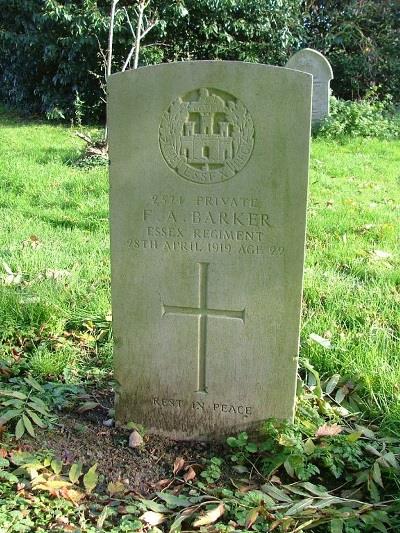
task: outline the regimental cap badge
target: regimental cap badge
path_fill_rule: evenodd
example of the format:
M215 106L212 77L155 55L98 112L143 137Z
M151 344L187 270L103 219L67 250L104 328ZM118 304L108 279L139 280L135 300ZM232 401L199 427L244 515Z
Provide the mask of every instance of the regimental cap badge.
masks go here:
M162 116L159 131L159 139L161 152L168 166L180 176L195 183L206 184L222 182L232 178L246 165L252 153L254 144L254 127L252 119L248 111L240 101L230 94L213 88L200 88L174 100Z

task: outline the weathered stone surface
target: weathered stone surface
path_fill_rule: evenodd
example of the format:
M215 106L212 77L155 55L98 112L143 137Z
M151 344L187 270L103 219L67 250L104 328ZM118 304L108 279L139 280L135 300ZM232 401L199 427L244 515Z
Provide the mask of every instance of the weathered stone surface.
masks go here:
M314 123L318 123L323 119L329 115L330 81L334 77L331 66L327 59L319 52L310 48L306 48L295 53L289 60L286 65L287 68L299 70L313 75L312 121Z
M292 418L294 404L303 267L312 76L284 68L221 61L215 62L187 62L150 67L111 76L109 83L108 123L110 144L112 289L116 379L119 383L116 407L117 421L142 423L148 430L180 438L211 438L254 426L267 417Z

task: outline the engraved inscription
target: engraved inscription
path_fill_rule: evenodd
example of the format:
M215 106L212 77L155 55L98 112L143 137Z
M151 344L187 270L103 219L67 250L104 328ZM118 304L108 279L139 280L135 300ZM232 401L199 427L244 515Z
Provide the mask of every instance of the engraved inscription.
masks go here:
M208 290L208 263L198 263L199 267L199 307L194 307L174 306L162 304L162 317L170 314L175 315L189 315L198 317L198 346L197 369L197 392L207 393L206 378L207 333L208 317L239 319L244 323L245 317L245 309L239 311L235 310L214 309L208 308L207 300Z
M241 404L210 402L198 400L187 402L180 399L163 398L153 397L152 400L153 406L158 407L156 408L183 409L189 407L198 413L203 413L207 410L232 415L240 415L246 418L252 414L252 407Z
M227 255L243 255L279 257L285 255L284 247L276 243L276 223L273 222L262 200L254 197L230 196L177 195L158 191L151 194L144 202L140 215L140 223L136 226L134 235L127 242L130 249L164 252L222 254Z
M162 116L159 129L159 140L161 152L167 164L180 176L195 183L205 184L221 182L232 178L246 165L252 153L254 144L254 128L253 121L248 111L242 103L229 93L212 88L200 88L174 100Z

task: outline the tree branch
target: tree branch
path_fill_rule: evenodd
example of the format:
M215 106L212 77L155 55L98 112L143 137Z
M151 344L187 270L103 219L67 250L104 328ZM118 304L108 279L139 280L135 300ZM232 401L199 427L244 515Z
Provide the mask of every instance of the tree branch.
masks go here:
M111 75L112 69L113 45L113 41L114 23L115 16L116 6L119 0L112 0L112 3L110 17L110 25L108 43L108 57L106 75L107 78Z

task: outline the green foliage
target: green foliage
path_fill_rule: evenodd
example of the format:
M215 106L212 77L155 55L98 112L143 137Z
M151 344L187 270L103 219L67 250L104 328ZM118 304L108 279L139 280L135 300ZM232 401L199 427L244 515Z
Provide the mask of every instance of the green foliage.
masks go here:
M333 89L339 97L349 99L364 97L370 87L377 84L381 95L391 93L398 101L399 89L397 81L400 75L398 32L397 4L395 0L376 1L336 0L305 2L298 0L277 1L237 0L191 0L167 2L160 0L152 0L148 17L160 21L145 38L141 51L141 66L171 61L216 59L250 61L283 66L293 51L309 45L326 54L332 64L334 72ZM107 48L110 2L106 0L88 0L76 3L69 0L0 0L2 19L0 35L0 95L4 101L31 114L37 112L52 120L72 119L78 126L85 120L104 119L104 59ZM134 3L122 0L118 4L115 18L113 71L121 70L132 44L132 35L126 20L125 8L135 26Z
M134 494L120 481L107 484L107 494L103 494L104 485L95 465L89 468L80 463L66 464L46 453L34 455L26 452L2 450L0 457L1 499L0 509L5 516L19 517L20 504L24 510L21 529L9 529L10 532L35 530L44 532L53 523L56 509L62 510L63 524L72 527L79 523L79 531L92 533L97 530L113 533L140 530L175 532L202 529L230 533L237 531L253 531L260 532L308 530L318 533L327 531L344 533L386 531L400 527L399 515L398 487L400 482L398 457L400 450L400 440L358 425L361 416L349 412L332 399L341 388L343 380L339 375L322 381L316 370L307 362L300 384L295 424L272 421L267 422L262 433L254 444L245 432L227 440L235 455L240 451L249 469L227 469L220 457L212 457L201 480L189 485L178 476L171 480L167 489L155 493L150 500ZM307 466L318 462L321 469L313 481L297 480L303 477ZM328 476L324 470L345 463L338 476L335 469ZM17 483L24 488L16 494L10 488Z
M331 98L331 108L330 117L323 123L318 131L318 134L329 139L338 139L348 136L359 137L396 138L400 138L400 117L393 104L390 96L386 96L383 101L379 101L375 96L375 90L368 94L366 99L359 101L347 101Z
M10 423L14 424L14 433L17 440L21 438L26 432L33 437L35 436L35 426L42 428L47 427L51 422L51 414L46 403L42 400L46 392L41 385L29 375L22 379L16 378L11 379L9 383L15 383L14 388L0 389L0 426Z
M251 443L246 433L239 434L237 438L230 437L227 442L234 452L230 459L235 463L252 467L257 460L259 470L268 479L279 474L305 482L322 479L331 486L348 484L353 488L352 496L358 499L367 498L374 502L380 501L382 493L396 491L396 483L400 483L400 468L396 456L399 449L400 441L389 436L380 435L359 424L356 412L360 410L356 402L357 394L353 392L352 404L355 412L351 412L349 399L345 408L339 394L345 384L340 376L336 375L322 383L318 373L307 361L303 361L306 382L299 386L295 424L270 419L265 423L261 442ZM336 396L341 402L333 400ZM392 442L396 442L394 446L390 448Z
M391 93L398 102L400 98L399 84L400 72L400 45L398 37L399 25L397 0L315 0L306 3L305 22L308 31L307 42L309 46L317 49L327 56L333 67L334 77L332 84L334 94L341 98L349 100L364 98L372 86L378 85L380 96Z
M359 533L400 529L398 428L400 420L398 346L400 318L396 289L399 284L397 242L398 166L396 141L358 138L336 143L319 136L313 142L301 352L315 367L303 360L303 370L295 425L267 424L262 437L244 433L229 439L230 446L221 465L213 465L211 478L201 477L201 465L190 463L197 475L186 484L182 475L174 476L172 485L144 504L126 491L105 495L102 476L89 496L84 489L83 476L91 465L77 466L63 464L59 474L60 462L36 456L46 483L33 491L31 475L26 469L16 473L18 454L12 449L0 466L0 529L43 533L57 527L85 532L155 531L141 517L143 512L164 504L165 521L156 528L190 531L196 519L211 520L224 505L223 513L208 527L220 531L299 531ZM77 150L78 141L67 128L22 121L2 115L4 142L0 143L0 207L3 224L1 258L28 282L9 286L3 281L0 320L9 328L1 348L0 379L4 388L25 394L30 388L22 380L30 370L30 358L42 345L55 354L60 344L71 343L80 353L62 383L42 383L45 394L33 391L53 409L73 409L91 399L77 383L82 380L90 381L109 374L112 338L109 295L107 219L107 182L103 169L90 169L84 172L68 164ZM73 276L49 280L41 274L47 270L69 269ZM34 314L14 312L18 305L38 305ZM310 339L313 332L329 339L329 348ZM315 435L326 424L324 432L342 428L338 435ZM8 476L16 476L24 488L19 490ZM74 483L61 489L49 481ZM77 503L70 501L81 493L85 497ZM14 431L14 418L5 428ZM320 474L310 472L310 467L318 468ZM50 310L42 315L41 305ZM316 368L327 377L321 378Z
M208 463L206 468L200 474L203 479L209 484L214 483L220 479L222 473L221 469L223 462L222 458L216 457L212 457Z
M71 119L79 125L83 120L104 119L104 55L107 48L110 2L105 0L79 2L48 0L0 0L2 23L0 35L0 95L5 102L30 113L37 112L53 120ZM289 0L285 2L248 0L192 0L168 2L161 0L152 0L149 18L159 18L159 23L145 38L141 51L141 65L192 59L224 59L283 64L290 50L299 45L302 32L301 5L300 0ZM115 19L113 72L120 70L132 45L132 35L126 20L125 7L135 25L134 2L122 1L118 3Z

